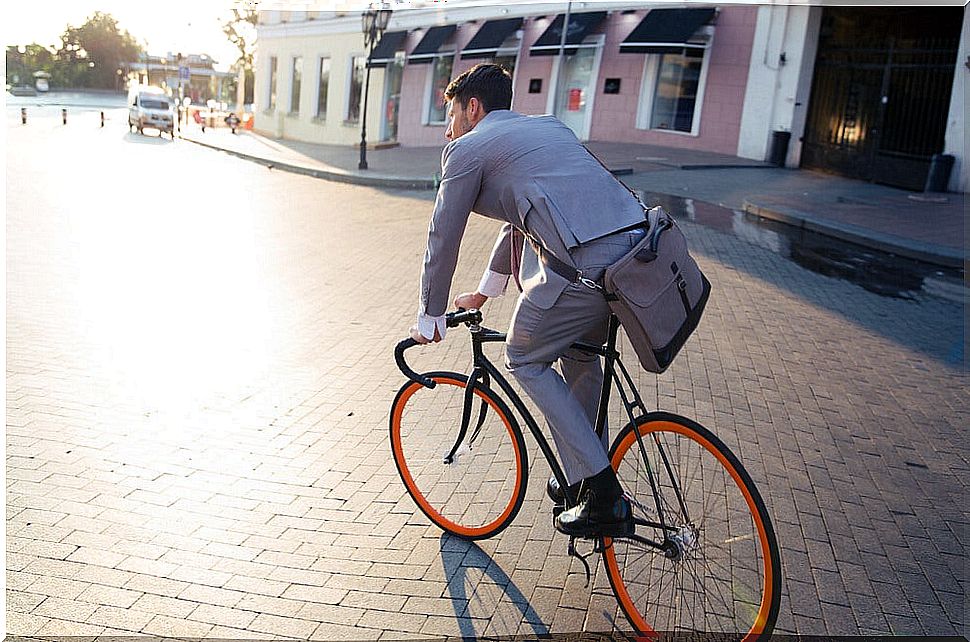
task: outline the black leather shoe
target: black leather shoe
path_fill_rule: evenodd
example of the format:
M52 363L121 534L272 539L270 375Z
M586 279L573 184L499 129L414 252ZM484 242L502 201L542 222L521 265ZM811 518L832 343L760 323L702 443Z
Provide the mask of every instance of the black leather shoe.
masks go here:
M550 476L546 488L548 497L557 505L565 505L565 495L555 476ZM573 498L577 498L582 482L582 480L568 487L570 494Z
M557 530L570 536L587 538L598 537L618 537L632 535L635 529L632 508L629 501L622 495L613 495L611 499L601 499L592 488L576 506L559 514L555 519L554 523Z
M631 534L635 531L631 504L624 496L622 489L612 468L608 466L597 474L585 480L579 504L556 515L554 523L556 529L568 535L579 537L593 537L602 536L617 537Z

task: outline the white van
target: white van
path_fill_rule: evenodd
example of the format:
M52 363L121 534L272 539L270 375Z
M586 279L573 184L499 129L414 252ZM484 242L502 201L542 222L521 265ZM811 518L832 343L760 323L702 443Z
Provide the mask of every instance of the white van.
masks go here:
M145 86L136 86L130 89L128 98L129 114L128 118L130 131L136 130L141 134L145 128L153 128L158 130L161 137L162 132L168 132L170 136L174 138L173 115L170 99L163 90L157 87Z

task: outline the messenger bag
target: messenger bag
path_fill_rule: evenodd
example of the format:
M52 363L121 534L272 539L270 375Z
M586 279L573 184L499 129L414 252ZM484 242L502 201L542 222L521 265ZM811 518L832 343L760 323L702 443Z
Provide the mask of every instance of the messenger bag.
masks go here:
M711 285L689 253L686 238L670 214L658 206L648 210L637 193L617 179L619 183L628 189L644 209L646 221L614 233L646 226L646 233L634 247L606 270L601 284L584 278L581 272L533 242L541 261L550 269L568 280L601 290L626 333L644 369L655 374L665 371L698 325L711 291Z

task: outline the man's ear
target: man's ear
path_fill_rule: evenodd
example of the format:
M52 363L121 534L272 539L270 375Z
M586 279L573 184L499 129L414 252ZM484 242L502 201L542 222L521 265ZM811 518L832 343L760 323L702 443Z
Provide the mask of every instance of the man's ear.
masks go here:
M468 108L469 117L473 119L484 117L484 112L482 104L478 97L469 97Z

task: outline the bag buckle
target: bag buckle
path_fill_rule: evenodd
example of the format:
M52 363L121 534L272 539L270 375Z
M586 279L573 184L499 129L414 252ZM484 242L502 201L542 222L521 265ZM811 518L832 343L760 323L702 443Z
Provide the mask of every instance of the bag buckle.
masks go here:
M591 289L597 290L603 290L603 287L592 280L579 274L578 282L587 287Z

